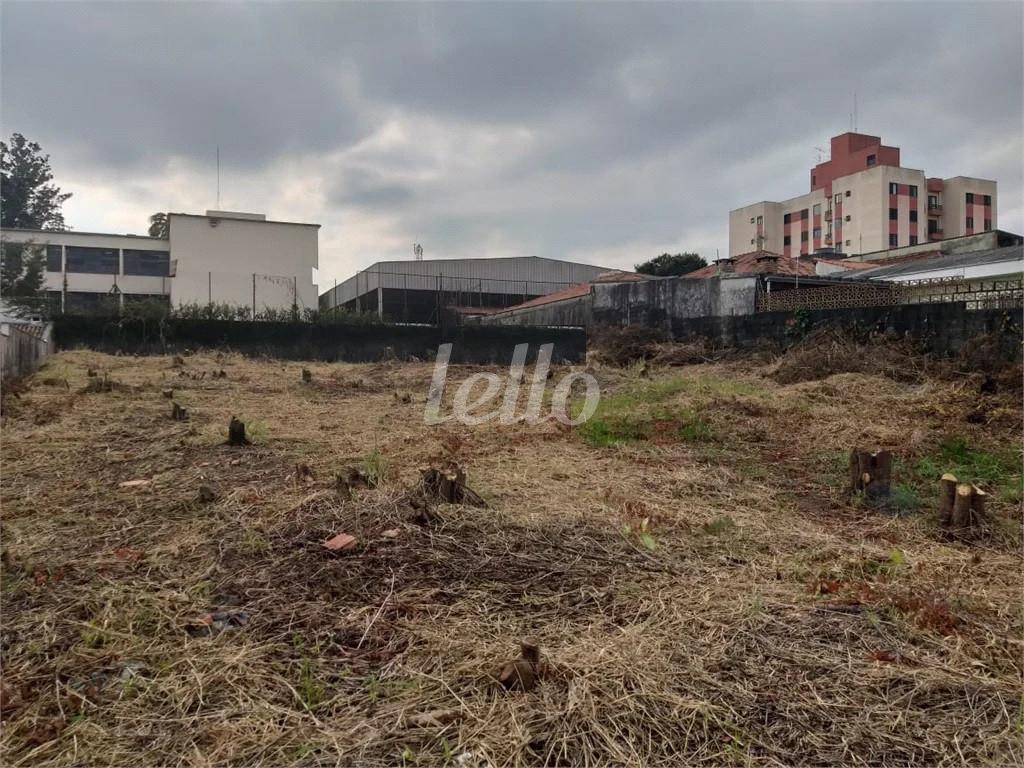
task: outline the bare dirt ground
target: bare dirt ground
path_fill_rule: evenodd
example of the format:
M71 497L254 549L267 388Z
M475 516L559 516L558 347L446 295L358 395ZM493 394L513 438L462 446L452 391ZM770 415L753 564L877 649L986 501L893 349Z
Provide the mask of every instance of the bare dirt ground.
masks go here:
M1020 521L1020 393L979 394L978 381L844 373L782 386L766 376L773 367L750 359L680 367L598 368L606 398L588 426L423 424L429 364L308 365L314 380L303 384L300 364L202 354L183 359L112 357L78 350L60 354L6 405L2 435L2 750L5 765L449 765L464 766L573 765L1022 764L1022 648ZM951 470L990 489L993 529L977 541L954 541L940 529L934 509L938 474ZM440 506L438 520L420 523L402 499L424 465L441 458L457 459L490 507ZM893 511L871 510L846 493L846 454L852 446L893 448L898 457ZM537 639L545 662L537 687L505 692L492 675L527 636ZM382 482L345 500L333 490L334 476L353 464ZM254 444L236 449L223 444L233 414L247 422ZM339 531L358 537L355 549L330 554L321 543ZM197 621L219 610L227 628L217 634ZM169 386L191 420L170 420ZM448 388L477 369L454 367ZM83 391L107 375L111 391ZM296 464L308 464L314 478L296 478Z

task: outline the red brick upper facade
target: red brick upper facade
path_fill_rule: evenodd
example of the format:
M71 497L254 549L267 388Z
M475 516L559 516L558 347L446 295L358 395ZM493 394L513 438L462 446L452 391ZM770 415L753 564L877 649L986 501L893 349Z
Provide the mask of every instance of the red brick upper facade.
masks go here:
M871 167L880 166L900 167L900 148L882 145L881 137L848 132L831 138L830 147L830 160L818 164L810 171L810 191L830 187L834 180Z

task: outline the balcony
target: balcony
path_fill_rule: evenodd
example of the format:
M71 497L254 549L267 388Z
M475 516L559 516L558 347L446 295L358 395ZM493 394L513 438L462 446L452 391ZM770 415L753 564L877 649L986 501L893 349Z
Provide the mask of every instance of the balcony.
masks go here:
M927 232L929 240L942 240L944 237L944 233L942 229Z
M940 204L936 204L928 203L928 216L938 216L942 214L943 210L943 206Z

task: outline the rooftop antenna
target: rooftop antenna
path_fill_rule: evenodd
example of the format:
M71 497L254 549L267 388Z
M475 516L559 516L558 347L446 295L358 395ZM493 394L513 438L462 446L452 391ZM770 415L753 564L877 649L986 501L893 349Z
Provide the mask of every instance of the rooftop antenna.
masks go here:
M216 150L216 206L219 211L220 208L220 168L219 145L217 145Z
M820 165L825 151L822 147L815 146L814 148L817 153L817 161Z
M854 90L853 97L853 129L855 133L858 127L857 124L857 95Z
M423 261L423 249L422 245L417 243L413 245L414 260L419 261Z

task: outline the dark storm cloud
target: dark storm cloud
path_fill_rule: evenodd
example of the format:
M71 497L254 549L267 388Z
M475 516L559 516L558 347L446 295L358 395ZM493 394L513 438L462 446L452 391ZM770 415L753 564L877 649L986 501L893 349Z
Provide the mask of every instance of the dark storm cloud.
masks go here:
M390 244L427 240L433 254L482 253L494 248L552 256L617 248L725 247L728 209L760 199L780 199L806 191L808 169L830 136L848 129L854 91L859 99L858 127L903 148L903 164L937 175L967 174L998 178L1002 227L1022 225L1020 150L1022 63L1021 4L660 3L656 4L363 4L5 3L2 9L2 99L4 131L20 130L82 167L111 170L156 184L168 158L201 166L219 143L225 163L256 184L273 173L317 177L308 218L324 222L323 238L331 242L331 224L358 235L363 217L378 216L361 239L339 235L322 259L340 271L384 254L367 245L386 232Z

